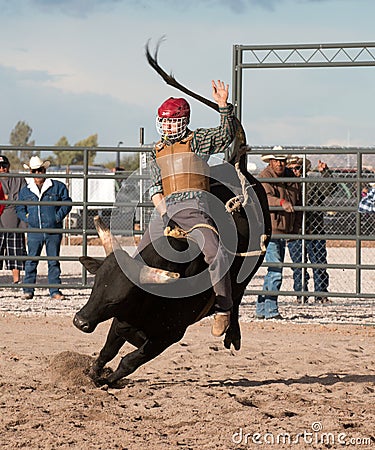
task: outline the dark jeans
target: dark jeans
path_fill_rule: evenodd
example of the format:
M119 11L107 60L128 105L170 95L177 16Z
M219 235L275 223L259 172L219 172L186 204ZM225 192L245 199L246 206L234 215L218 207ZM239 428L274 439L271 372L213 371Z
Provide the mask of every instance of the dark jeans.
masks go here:
M46 246L46 252L47 256L59 256L62 237L62 234L32 233L28 233L27 237L28 253L29 256L40 256L44 245ZM60 276L61 272L59 260L54 261L50 260L48 263L48 284L61 284ZM26 260L25 269L24 284L35 284L37 275L37 271L38 261ZM60 292L58 288L54 287L49 289L51 297L55 294ZM25 288L24 293L34 294L34 288Z
M313 264L327 264L327 259L326 240L305 240L305 262L309 261ZM328 292L329 280L329 276L325 268L313 268L314 290L317 292ZM288 247L291 259L293 263L302 263L302 240L294 240L288 242ZM304 286L302 286L302 268L293 268L294 289L295 291L308 290L308 282L310 277L306 269L305 274Z

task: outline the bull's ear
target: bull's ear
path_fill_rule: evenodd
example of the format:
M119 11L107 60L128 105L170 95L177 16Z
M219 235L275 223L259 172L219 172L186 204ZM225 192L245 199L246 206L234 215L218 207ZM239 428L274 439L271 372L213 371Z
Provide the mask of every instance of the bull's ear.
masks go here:
M101 260L86 256L83 256L79 257L79 260L84 267L92 274L96 274L97 270L100 268L103 263L103 260Z

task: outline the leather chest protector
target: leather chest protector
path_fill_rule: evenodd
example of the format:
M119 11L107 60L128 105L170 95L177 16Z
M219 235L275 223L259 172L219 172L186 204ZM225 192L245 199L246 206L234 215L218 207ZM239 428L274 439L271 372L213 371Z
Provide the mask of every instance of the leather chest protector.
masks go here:
M161 170L162 184L164 197L176 192L197 190L204 191L209 191L209 168L208 164L191 150L190 143L193 133L189 137L180 142L168 145L162 143L156 144L156 161Z

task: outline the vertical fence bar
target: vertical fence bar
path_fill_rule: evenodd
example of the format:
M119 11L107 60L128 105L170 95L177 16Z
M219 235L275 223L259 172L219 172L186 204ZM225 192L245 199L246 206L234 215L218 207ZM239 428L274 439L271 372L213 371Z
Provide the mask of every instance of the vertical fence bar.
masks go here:
M361 217L357 207L356 216L356 257L356 292L358 295L361 291L361 261L362 245L362 241L359 237L359 235L362 235L361 224ZM361 183L359 179L362 175L363 170L362 165L362 153L358 151L357 156L357 177L356 186L357 198L360 202L361 196Z
M239 45L233 45L233 61L232 82L233 86L232 87L232 100L234 107L234 112L237 118L241 121L242 113L242 106L241 102L242 94L242 70L240 66L242 63L242 51Z
M88 243L87 239L88 219L88 173L89 162L88 153L88 149L84 149L83 154L83 198L82 221L82 255L87 257L87 247ZM87 273L83 266L82 268L82 283L84 286L87 282Z

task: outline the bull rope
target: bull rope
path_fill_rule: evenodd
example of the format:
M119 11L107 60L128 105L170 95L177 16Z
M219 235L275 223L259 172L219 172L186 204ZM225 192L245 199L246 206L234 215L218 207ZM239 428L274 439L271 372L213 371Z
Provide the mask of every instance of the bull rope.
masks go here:
M203 223L195 225L188 230L184 230L180 227L176 227L172 229L168 226L164 231L165 236L173 237L179 239L183 238L192 240L196 242L189 234L196 229L201 228L205 228L209 229L215 233L219 236L217 229L211 225ZM266 249L265 242L267 238L267 234L262 234L260 238L260 250L257 250L245 252L233 252L227 249L226 250L231 254L237 256L245 257L260 256L266 253Z
M242 152L238 152L236 156L234 167L240 182L242 191L242 195L238 195L228 200L225 204L225 208L228 213L232 213L239 210L242 207L246 207L249 197L247 190L246 184L247 180L243 173L241 171L239 165L241 153Z

